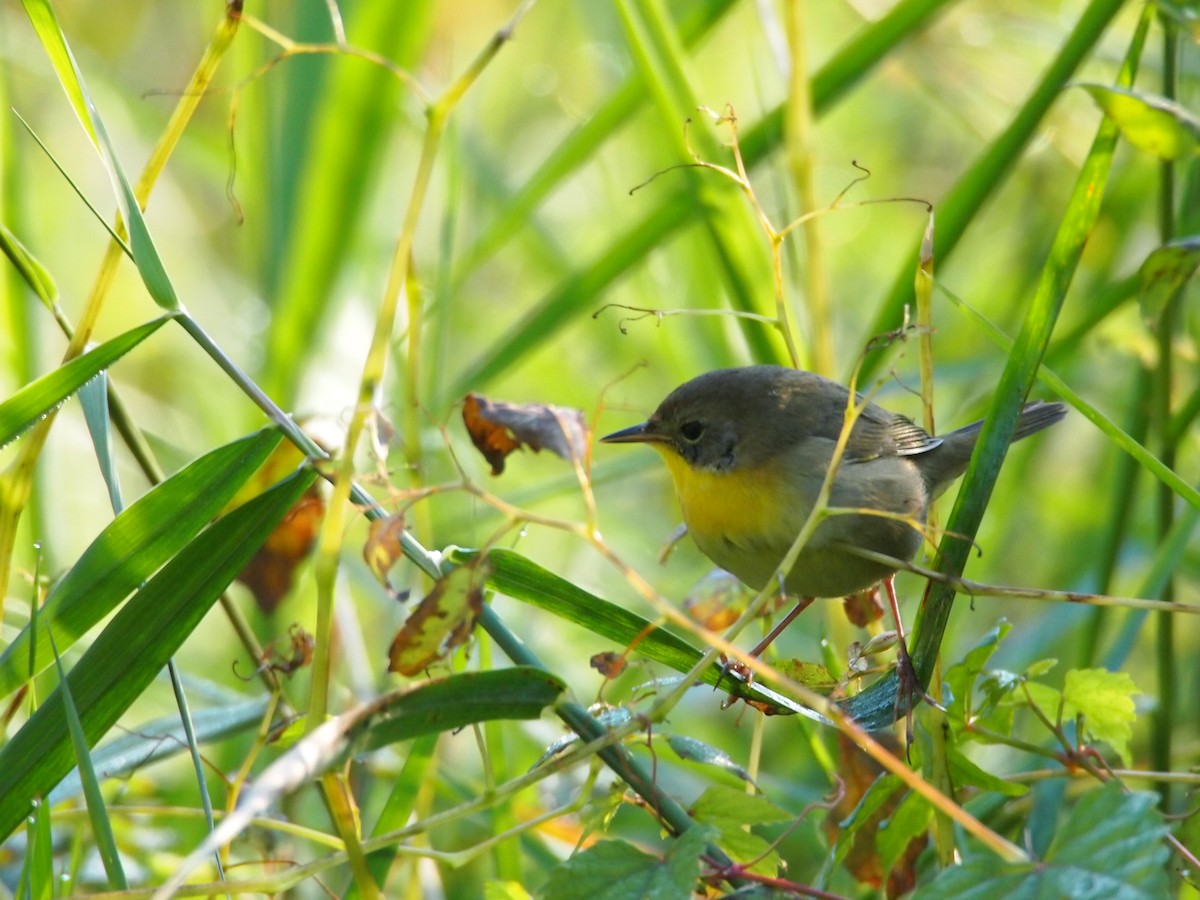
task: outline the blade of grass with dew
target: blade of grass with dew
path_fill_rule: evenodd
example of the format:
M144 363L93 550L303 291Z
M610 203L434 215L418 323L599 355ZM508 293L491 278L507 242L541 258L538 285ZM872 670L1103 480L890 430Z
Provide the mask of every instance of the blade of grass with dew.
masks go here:
M64 651L187 544L216 516L242 485L258 469L281 440L278 431L266 430L205 454L136 501L102 531L67 574L55 586L40 613L37 633L43 637L49 633ZM49 649L41 639L34 657L32 626L28 626L0 653L0 697L6 696L50 664Z
M110 366L152 334L173 316L168 315L153 320L115 337L24 387L0 404L0 446L6 445L35 424L103 370Z
M216 522L189 544L141 588L107 625L67 676L89 743L100 739L141 694L193 630L219 596L317 476L307 469L297 472ZM7 837L28 812L34 799L47 795L71 769L71 749L61 694L56 690L0 750L0 836Z

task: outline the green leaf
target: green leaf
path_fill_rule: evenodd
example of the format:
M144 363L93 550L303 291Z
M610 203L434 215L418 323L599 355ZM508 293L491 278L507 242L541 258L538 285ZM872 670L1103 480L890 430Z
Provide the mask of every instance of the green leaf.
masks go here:
M529 720L538 718L546 708L556 702L566 688L565 683L555 675L540 669L518 666L506 669L456 675L423 683L388 702L379 714L372 718L362 743L363 749L373 749L425 734L455 730L471 724L496 720Z
M696 821L717 828L719 832L716 842L737 863L754 863L748 871L768 876L777 875L781 857L766 838L745 829L747 825L778 823L791 820L793 815L769 802L765 797L722 785L712 785L688 810Z
M67 649L183 547L217 515L244 482L262 465L281 438L277 431L264 430L213 451L196 460L134 502L101 533L53 589L39 613L37 652L31 664L29 624L0 655L0 697L6 696L50 664L52 660L46 635L50 634L61 651Z
M1139 305L1143 319L1152 326L1157 324L1163 310L1173 295L1192 277L1200 263L1200 234L1173 240L1151 252L1143 262L1138 274L1140 284Z
M946 747L946 755L951 782L956 789L970 786L1012 797L1024 796L1030 788L1019 783L1011 782L985 771L965 755L958 747L951 744Z
M179 308L179 302L152 241L137 199L117 158L114 148L90 95L49 0L24 0L25 9L49 57L74 109L105 165L128 231L135 264L150 295L160 307L172 312Z
M696 825L673 841L662 858L645 853L626 842L611 840L600 841L589 849L577 853L552 871L542 894L544 900L574 900L583 896L593 900L672 900L692 896L700 869L700 855L704 852L706 842L713 837L713 829Z
M711 785L692 805L689 810L696 820L722 828L733 825L739 828L746 825L768 824L789 821L793 816L761 795L748 793L743 790L723 785Z
M1079 85L1089 94L1106 116L1115 123L1123 136L1135 147L1165 160L1182 160L1194 155L1200 147L1200 119L1176 102L1165 97L1125 88L1086 83Z
M0 247L16 268L23 279L48 309L52 310L58 298L57 286L49 272L6 227L0 224Z
M976 681L1001 642L1011 630L1011 624L1002 618L991 630L985 634L960 662L947 669L944 680L952 695L948 708L951 719L964 720L974 708L972 694Z
M121 863L114 834L83 730L70 688L70 683L56 650L54 657L60 681L60 689L77 770L80 774L91 830L111 887L120 890L128 890L128 882Z
M125 507L122 500L118 475L113 454L108 403L108 381L106 372L102 370L98 376L85 383L79 392L80 402L84 412L87 425L114 512L119 513Z
M838 823L839 833L832 853L827 859L822 871L827 871L842 863L853 847L856 835L889 800L898 791L904 789L904 784L896 775L888 773L879 776L872 782L848 818Z
M140 343L172 317L163 316L128 331L106 342L25 386L0 404L0 446L9 443L78 390L89 380L108 367Z
M1155 900L1169 895L1167 866L1169 851L1163 839L1169 831L1156 810L1157 795L1146 792L1126 794L1114 780L1084 795L1070 812L1043 861L1023 864L1004 863L986 851L974 854L961 865L944 869L931 884L918 890L921 897L933 900L1038 900L1042 898L1070 898L1074 900Z
M1111 672L1104 669L1076 669L1067 672L1063 692L1065 703L1064 716L1083 715L1085 728L1095 739L1107 743L1124 759L1129 759L1129 743L1132 733L1132 724L1136 717L1133 695L1141 693L1127 672Z
M137 699L204 616L206 612L315 478L313 470L303 469L227 515L204 531L142 587L108 624L72 670L68 679L89 744L98 740ZM0 840L7 836L28 813L35 799L46 795L70 771L72 754L61 690L56 690L0 751Z
M876 849L879 855L881 867L884 872L889 872L902 857L907 850L912 841L923 836L933 818L933 808L927 799L914 791L910 791L900 802L894 812L881 824L876 836Z

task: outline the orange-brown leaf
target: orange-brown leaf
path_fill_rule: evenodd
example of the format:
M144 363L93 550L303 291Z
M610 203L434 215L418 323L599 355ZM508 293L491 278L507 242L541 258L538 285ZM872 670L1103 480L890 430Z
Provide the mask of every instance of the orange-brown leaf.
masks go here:
M278 524L266 541L238 575L237 580L241 582L252 592L259 607L265 613L271 614L291 588L296 568L311 553L324 511L324 503L315 484L307 491Z
M416 607L395 638L389 650L389 670L406 676L415 675L442 658L467 640L483 609L483 588L488 572L486 561L482 558L470 564L457 568L437 581L433 589Z
M493 476L503 473L506 456L523 446L536 451L545 449L569 461L584 459L588 438L588 428L582 412L576 409L539 404L522 405L490 400L477 394L471 393L464 398L463 419L472 441L491 466Z

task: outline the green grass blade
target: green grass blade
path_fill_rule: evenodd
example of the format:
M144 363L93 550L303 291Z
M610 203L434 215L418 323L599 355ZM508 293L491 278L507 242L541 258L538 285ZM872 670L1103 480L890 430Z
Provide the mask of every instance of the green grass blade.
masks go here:
M488 551L489 585L505 595L531 604L610 640L622 647L636 643L636 652L641 656L660 662L681 673L689 673L704 654L664 627L653 625L649 620L587 592L514 551L494 549ZM761 679L748 687L741 681L728 678L720 666L713 664L696 678L700 682L721 687L732 696L772 705L774 712L801 713L821 717L766 688ZM456 564L464 564L475 557L476 551L455 548L448 558Z
M101 371L99 375L83 385L79 394L87 425L108 492L113 510L119 513L124 507L121 497L120 486L113 453L110 423L108 412L108 381L106 371Z
M301 154L286 171L295 181L276 185L278 195L295 195L295 208L283 220L291 225L277 250L277 258L291 261L279 272L279 283L270 295L276 298L262 374L264 390L287 405L297 387L301 368L312 356L310 349L320 338L322 317L333 308L329 298L350 254L353 241L377 175L390 146L389 139L404 86L390 71L362 60L338 58L320 90L320 101L303 129L294 129L296 153ZM372 0L355 4L348 25L349 35L369 38L375 50L402 66L412 66L431 26L433 4L429 2L396 3L391 0Z
M280 440L279 433L268 429L208 453L150 491L118 516L95 540L51 593L40 613L36 657L31 648L32 626L27 626L0 656L0 698L7 695L51 663L45 635L52 635L57 645L65 650L189 542L224 507L241 485L259 468Z
M163 316L123 333L24 387L0 404L0 447L10 442L63 402L102 370L106 369L163 325L172 316Z
M24 0L25 9L76 113L102 158L128 231L135 264L150 295L161 308L170 311L179 308L179 303L150 235L134 192L119 162L114 148L90 95L49 0Z
M69 674L69 682L89 744L97 741L141 694L200 621L210 607L317 476L307 468L296 473L214 523L145 584L105 628ZM7 837L29 812L33 801L49 793L71 768L71 748L61 692L56 690L0 751L0 835Z
M121 863L111 823L92 762L88 745L72 695L68 678L52 640L51 644L60 682L60 691L76 765L79 772L93 836L111 887L118 890L128 890L128 882Z
M1118 136L1116 126L1106 119L1100 126L1078 176L1035 295L995 393L978 442L938 550L937 571L956 576L962 573L993 487L1023 401L1033 383L1084 246L1097 218ZM912 661L920 684L929 684L953 601L954 588L931 582L915 622ZM893 720L897 709L895 698L898 684L894 673L851 700L848 709L866 728L882 727ZM1146 14L1133 39L1122 72L1122 79L1133 79L1153 10Z
M1000 135L988 142L987 148L970 166L937 206L934 242L934 257L938 266L944 265L964 233L988 199L1001 187L1006 176L1034 137L1043 118L1077 69L1089 56L1112 19L1124 5L1123 0L1092 0L1059 53L1048 68L1029 98ZM919 242L899 268L892 288L857 346L867 346L871 338L895 328L900 321L904 305L913 303L913 274L919 264ZM880 353L865 356L859 377L861 383L867 383L886 357Z

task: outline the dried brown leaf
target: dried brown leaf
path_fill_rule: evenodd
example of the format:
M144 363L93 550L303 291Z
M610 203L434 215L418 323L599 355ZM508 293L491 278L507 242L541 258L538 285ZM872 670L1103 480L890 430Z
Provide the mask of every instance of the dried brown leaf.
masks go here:
M536 452L545 449L569 461L584 459L588 440L588 428L582 412L577 409L539 404L522 405L490 400L477 394L471 393L464 398L463 419L472 441L491 466L493 476L503 473L506 456L524 446Z

